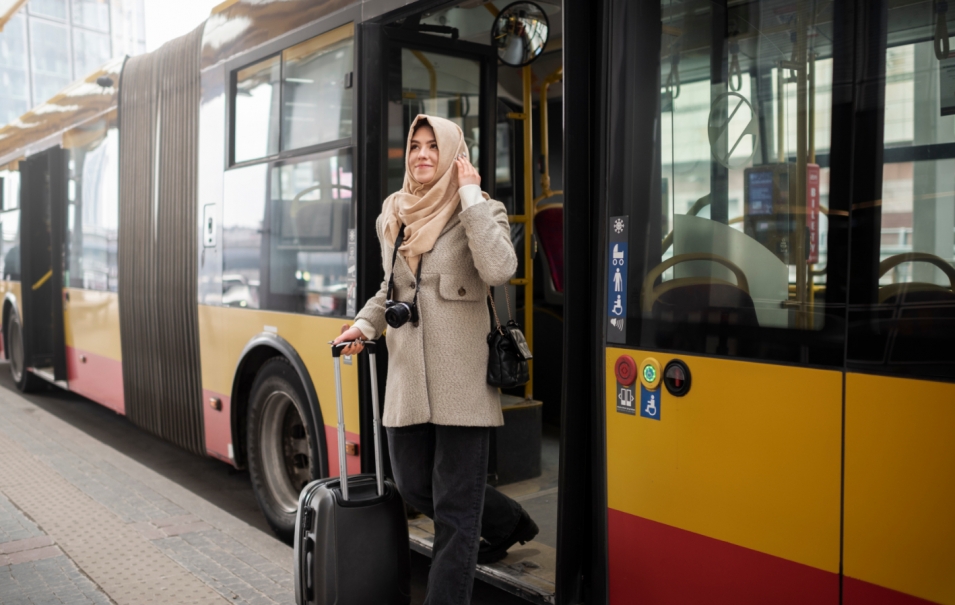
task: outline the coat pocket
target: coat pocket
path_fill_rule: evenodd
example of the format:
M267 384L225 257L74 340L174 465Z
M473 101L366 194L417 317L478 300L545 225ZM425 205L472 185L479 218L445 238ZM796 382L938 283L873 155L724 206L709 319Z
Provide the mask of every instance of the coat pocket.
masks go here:
M442 298L449 301L461 301L474 302L483 300L487 295L486 285L480 279L474 276L458 274L440 274L439 283L439 293Z

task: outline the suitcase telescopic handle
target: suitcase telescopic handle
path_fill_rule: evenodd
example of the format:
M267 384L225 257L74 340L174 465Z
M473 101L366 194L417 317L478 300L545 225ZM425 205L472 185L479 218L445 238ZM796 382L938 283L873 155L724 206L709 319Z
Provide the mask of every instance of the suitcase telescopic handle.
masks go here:
M337 403L339 467L342 496L345 501L349 500L346 456L345 449L345 432L341 376L341 365L340 358L345 347L355 343L351 342L343 342L332 346L332 351L335 367L335 380ZM376 361L376 343L372 341L363 341L364 350L368 352L370 363L371 388L373 415L373 431L375 450L375 461L377 492L379 496L384 495L384 485L382 471L382 458L380 433L381 427Z

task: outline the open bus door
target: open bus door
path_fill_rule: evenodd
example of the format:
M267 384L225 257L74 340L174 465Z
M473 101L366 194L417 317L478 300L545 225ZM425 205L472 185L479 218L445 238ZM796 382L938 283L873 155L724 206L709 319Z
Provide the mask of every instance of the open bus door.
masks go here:
M21 177L21 236L22 330L24 358L23 369L33 368L34 373L50 380L63 381L67 379L63 314L63 255L65 232L65 210L68 156L65 150L55 147L30 157L20 163Z
M364 23L361 30L364 73L362 77L363 156L361 165L366 176L365 201L359 206L360 244L358 300L368 299L380 286L381 259L374 225L385 196L401 188L405 169L405 150L408 128L417 114L437 115L454 121L462 128L473 161L482 178L482 189L495 199L502 142L499 137L498 54L489 42L493 16L484 6L450 7L431 13L416 12L413 7L400 15L392 15L383 23ZM556 539L557 439L553 440L554 473L546 486L541 474L541 403L510 396L504 402L505 425L509 431L528 430L520 449L511 446L513 435L493 432L489 480L528 508L530 498L547 505L548 514L532 512L541 527L547 527L553 540L540 540L512 549L507 559L491 566L479 566L477 578L537 603L553 603L555 596ZM423 516L410 521L411 548L430 557L433 538L430 521ZM367 407L370 397L362 393L362 435L371 435ZM506 137L504 150L511 158L516 151L513 137ZM531 460L538 460L535 468L517 468ZM371 469L371 460L363 460L363 466ZM499 314L504 316L503 294Z

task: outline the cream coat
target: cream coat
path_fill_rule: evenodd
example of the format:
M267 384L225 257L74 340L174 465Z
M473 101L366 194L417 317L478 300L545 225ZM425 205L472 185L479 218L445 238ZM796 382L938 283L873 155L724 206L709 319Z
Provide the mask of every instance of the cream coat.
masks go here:
M383 236L381 216L377 223L385 276L380 291L367 302L356 319L356 327L373 328L376 337L386 331L389 361L383 424L389 428L425 423L461 426L499 426L503 424L499 392L486 384L488 349L486 338L491 324L486 301L488 285L502 285L515 273L517 264L505 208L499 201L486 201L459 212L450 219L430 252L424 254L418 303L421 322L416 328L410 322L396 329L388 327L383 317L394 243ZM395 300L411 302L414 296L414 276L404 258L399 253L395 268Z

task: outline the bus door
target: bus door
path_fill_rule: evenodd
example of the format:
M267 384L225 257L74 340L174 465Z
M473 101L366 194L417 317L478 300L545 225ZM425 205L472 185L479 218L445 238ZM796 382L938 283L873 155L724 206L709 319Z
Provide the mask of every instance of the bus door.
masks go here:
M472 163L477 167L482 179L481 188L495 199L508 198L508 191L496 191L497 184L511 191L521 190L509 158L515 157L514 137L505 135L522 130L519 122L511 129L499 112L499 90L514 88L511 81L498 88L498 55L490 43L494 16L489 7L470 3L433 12L407 13L386 24L371 23L362 25L364 123L364 169L367 176L366 198L358 213L363 235L359 267L360 301L376 292L381 282L381 262L374 225L384 197L402 187L405 170L405 149L409 125L419 113L447 118L462 127ZM557 438L552 442L553 474L542 470L542 438L540 402L514 396L503 398L506 433L493 431L488 480L510 495L519 498L543 530L536 540L522 548L514 547L504 563L495 565L493 571L480 565L477 577L538 602L554 602L556 554ZM426 517L410 521L411 547L430 556L433 531ZM521 98L519 77L516 95L510 94L510 101ZM498 314L506 318L503 293ZM484 293L467 293L481 301ZM370 427L363 426L363 435L372 435ZM372 414L363 411L365 424ZM377 187L372 175L381 175Z
M955 603L955 488L955 292L955 89L951 76L955 63L949 51L949 32L955 31L955 10L926 0L908 3L872 2L865 16L871 30L868 85L876 102L854 136L857 157L852 202L852 238L845 412L844 603Z
M66 381L65 336L63 318L63 244L65 236L65 210L67 171L67 154L63 149L56 147L30 157L20 163L21 177L21 252L24 367L31 368L49 380Z
M606 378L605 414L610 603L839 603L846 198L832 194L851 174L840 165L849 144L836 135L836 118L852 89L836 79L849 48L843 2L749 0L730 3L705 0L645 2L611 1L606 206L604 251Z
M484 150L493 149L494 106L496 79L496 57L486 45L460 40L459 31L451 27L430 28L421 22L421 15L412 14L398 21L385 24L370 22L361 25L361 81L362 149L361 170L366 183L359 193L362 199L358 208L359 240L357 300L365 301L378 291L382 274L380 249L376 229L376 221L385 198L402 187L405 168L404 156L408 129L415 116L421 113L443 117L456 122L464 132L472 160L478 168L484 189L493 195L493 154ZM361 435L373 435L368 380L361 380ZM366 472L374 472L373 446L362 447L362 465ZM379 350L379 385L386 382L387 349ZM390 464L385 447L385 464Z

